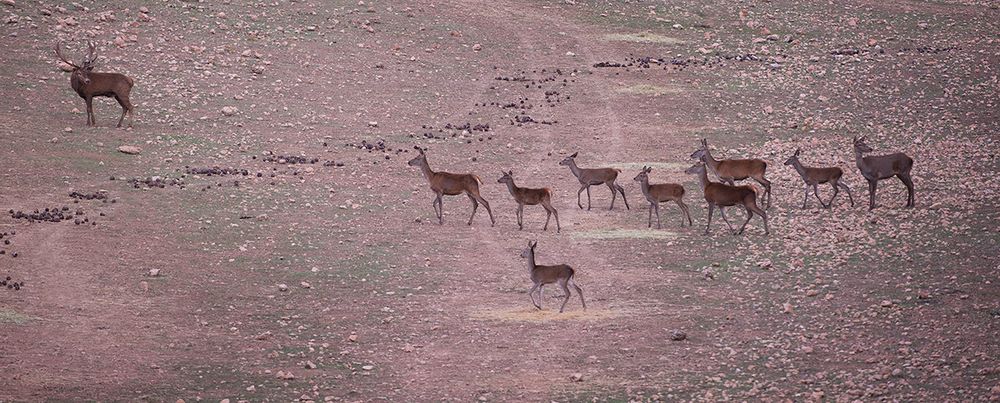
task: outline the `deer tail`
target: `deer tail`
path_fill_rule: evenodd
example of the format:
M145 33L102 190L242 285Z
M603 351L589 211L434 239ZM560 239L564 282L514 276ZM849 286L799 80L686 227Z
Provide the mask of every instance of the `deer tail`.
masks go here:
M623 172L622 169L614 168L616 172L617 171L619 173Z
M481 184L483 183L481 179L478 175L472 174L471 176L479 183L477 184Z
M134 86L134 81L131 77L125 76L126 79L128 83L130 88Z

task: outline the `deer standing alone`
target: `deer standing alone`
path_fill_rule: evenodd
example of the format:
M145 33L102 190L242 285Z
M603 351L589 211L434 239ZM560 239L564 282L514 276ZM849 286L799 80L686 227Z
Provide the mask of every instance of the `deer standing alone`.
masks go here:
M130 117L129 127L131 127L134 117L134 108L129 99L130 92L135 82L129 77L118 73L103 73L93 72L96 60L96 45L92 42L88 42L88 54L80 65L71 62L62 55L59 42L55 46L55 53L62 61L72 68L70 83L73 90L86 102L88 126L96 126L96 120L93 110L93 97L113 97L121 106L123 111L116 127L120 127L127 113Z
M869 209L874 210L877 185L877 181L897 176L907 188L907 202L905 207L910 208L915 207L914 187L910 173L913 165L913 159L903 153L896 153L885 155L864 157L864 153L871 152L872 148L865 144L864 136L860 138L854 137L853 142L857 167L868 182L870 197Z
M682 185L670 183L658 184L650 184L648 176L652 169L644 166L642 170L633 180L639 182L643 194L650 204L649 209L649 215L647 224L651 229L651 217L655 208L658 224L657 229L661 228L659 209L659 203L666 201L674 201L679 207L682 213L681 226L684 227L684 218L686 215L689 225L693 225L687 206L682 200L685 193L685 189Z
M769 208L771 204L771 182L765 178L767 165L765 161L758 159L735 159L715 160L712 156L706 139L702 139L702 148L694 152L690 157L702 161L721 181L726 183L731 186L735 185L735 180L740 180L751 178L764 186L766 198L766 208Z
M465 193L473 204L473 210L467 225L471 225L479 204L482 203L487 210L491 221L491 226L496 224L489 203L480 195L479 188L480 180L478 176L471 174L456 174L445 172L433 172L429 166L424 150L415 146L420 154L409 161L407 165L420 167L432 190L436 196L432 204L440 224L443 224L443 195L453 196Z
M588 205L587 210L591 209L591 197L589 188L593 185L606 184L612 192L612 201L609 210L613 210L614 203L616 198L616 191L621 193L622 197L627 209L630 209L623 188L615 183L617 176L622 170L611 168L597 168L591 169L579 168L576 164L575 159L579 153L574 153L561 161L558 165L568 166L573 174L577 177L581 187L578 192L578 206L582 209L582 204L580 199L582 191L586 190L588 197Z
M685 173L698 175L704 193L704 197L708 204L709 211L705 234L708 235L714 208L718 207L723 218L729 228L733 229L724 212L724 207L740 205L745 206L747 213L747 218L739 231L734 233L734 235L742 234L746 226L755 212L763 218L765 229L765 235L769 234L769 230L766 213L756 204L757 192L750 186L734 186L709 181L705 163L699 162L686 170Z
M562 313L571 295L568 285L572 285L578 292L584 311L586 307L582 290L574 281L575 270L569 266L564 264L558 265L537 265L535 261L535 249L537 242L529 241L526 249L522 251L521 257L528 259L528 267L531 279L534 284L528 293L534 306L538 309L542 309L541 304L543 296L542 291L542 287L547 284L558 284L564 292L564 299L559 312ZM534 294L537 289L539 296L537 303Z
M507 184L508 190L514 198L518 205L516 212L517 222L520 230L523 230L523 211L525 205L534 205L541 204L546 211L547 216L543 231L547 231L547 226L551 217L555 214L555 218L557 225L557 233L561 232L557 210L551 204L551 191L547 188L523 188L515 186L512 174L512 169L507 172L502 172L502 175L497 182Z
M838 167L808 167L803 165L798 158L802 149L796 149L795 153L785 161L784 165L792 166L801 177L805 183L805 194L802 208L806 209L809 196L809 188L811 187L816 197L824 208L829 209L832 205L839 192L839 188L843 188L847 193L852 207L854 206L853 197L850 189L846 184L842 182L843 171ZM833 196L828 204L823 202L818 193L818 184L830 183L833 189Z

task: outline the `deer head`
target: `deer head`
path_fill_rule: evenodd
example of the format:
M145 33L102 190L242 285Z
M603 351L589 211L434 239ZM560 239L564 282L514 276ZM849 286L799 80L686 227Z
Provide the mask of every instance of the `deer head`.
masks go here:
M574 159L578 156L578 152L576 152L569 156L568 156L562 160L559 164L559 165L566 166L570 165L574 163Z
M501 171L502 175L498 180L497 182L500 183L513 183L512 172L512 170L510 170L506 172Z
M699 162L686 169L684 172L688 174L701 174L705 169L705 167L703 163Z
M796 150L792 156L787 159L784 163L784 165L794 165L798 163L798 157L800 154L801 149L796 149Z
M427 164L426 155L423 149L418 146L413 146L420 154L407 162L409 166L422 166Z
M641 171L638 175L634 177L634 181L640 182L640 183L648 181L648 173L651 172L651 168L644 166Z
M867 145L864 141L866 136L859 137L861 138L855 137L853 140L853 144L856 151L863 153L869 152L873 150L872 148Z
M528 247L522 251L521 256L523 258L529 258L534 252L534 250L537 245L537 241L528 241Z
M92 71L96 64L96 44L92 42L88 41L88 54L79 65L70 61L61 54L60 43L55 44L55 53L60 60L73 68L72 73L73 77L77 78L85 85L90 83L89 73Z

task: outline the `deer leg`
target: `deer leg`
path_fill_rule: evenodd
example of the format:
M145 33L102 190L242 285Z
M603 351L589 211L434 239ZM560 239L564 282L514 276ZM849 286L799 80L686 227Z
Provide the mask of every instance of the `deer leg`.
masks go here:
M807 182L804 186L804 197L802 209L806 209L807 207L809 195L809 186Z
M758 207L755 202L747 205L748 211L752 211L756 213L761 216L764 222L765 228L765 235L769 235L769 230L766 212ZM749 217L748 220L749 222Z
M537 308L542 309L541 305L544 299L543 293L543 289L545 284L540 283L538 286L538 301Z
M619 185L615 184L615 186L617 189L619 193L621 193L624 202L627 210L630 210L630 206L628 204L626 196L623 187Z
M711 223L714 206L713 204L709 203L708 205L709 209L708 214L708 218L704 235L708 235Z
M543 227L543 231L547 231L547 227L549 223L551 216L551 211L547 205L543 204L543 207L546 211L546 221Z
M582 289L576 284L574 279L572 277L568 280L576 290L581 300L581 304L582 304L584 310L586 310L586 305L584 300L583 293Z
M875 198L877 187L877 180L870 179L868 180L869 186L870 199L869 210L873 210L875 207Z
M654 204L651 202L649 205L648 211L647 228L651 228L651 221Z
M467 193L468 196L473 206L472 213L469 220L467 225L471 226L473 221L474 216L477 211L479 203L476 199L471 193Z
M87 111L87 126L96 126L96 120L93 113L93 97L89 97L85 99Z
M587 210L589 211L591 208L591 194L589 188L590 187L589 184L586 188L587 193L588 197L588 205Z
M755 178L753 179L765 187L766 205L765 209L769 209L771 205L771 182L762 176L759 178ZM762 199L763 202L763 196ZM821 203L822 205L822 200Z
M814 194L823 207L829 209L830 205L825 204L820 197L818 193L818 185L814 184L813 187L812 185ZM832 199L831 202L832 204Z
M746 226L750 220L752 218L753 214L752 210L748 207L746 209L747 214L747 218L746 220L738 232L734 233L734 235L739 235L743 234Z
M658 229L662 229L661 221L659 213L659 203L655 204L655 210L657 218L658 224Z
M850 201L851 206L853 207L854 205L852 193L849 187L845 184L841 182L838 182L838 187L842 187L847 193Z
M532 303L537 309L541 309L541 307L539 303L535 300L534 294L536 290L540 290L540 286L537 282L529 291L529 299L530 297Z
M678 199L674 201L680 208L682 213L681 222L681 227L685 226L684 225L684 220L685 216L687 217L689 224L689 226L693 226L687 206L683 202L682 200Z
M828 208L832 207L833 203L835 199L839 193L839 186L836 184L838 183L836 180L831 182L831 184L833 191L833 195L830 200Z
M558 215L557 210L552 207L550 203L548 206L555 218L557 226L557 233L561 233L561 228Z
M437 194L432 204L434 208L437 218L439 218L439 224L443 224L443 199L441 194Z
M518 207L516 217L517 215L517 221L519 228L519 230L523 230L523 209L524 205L519 203Z
M724 209L722 206L719 206L720 214L727 225L729 227L730 231L734 231L734 228L732 227L725 214Z
M580 209L583 209L581 201L581 194L587 187L587 185L582 185L578 192L578 205Z
M897 176L903 183L906 186L908 194L906 207L911 208L915 206L914 186L911 177L907 174L898 174Z
M565 305L566 305L571 296L570 292L567 286L567 281L560 281L559 284L563 290L564 292L564 299L559 311L561 313L565 312L564 311Z
M128 100L118 96L119 95L114 95L115 98L123 109L119 120L117 126L120 128L123 121L126 115L131 108L131 106Z
M611 191L612 195L612 199L611 204L609 208L609 210L613 210L613 209L617 194L615 187L615 184L612 182L606 182L607 185Z

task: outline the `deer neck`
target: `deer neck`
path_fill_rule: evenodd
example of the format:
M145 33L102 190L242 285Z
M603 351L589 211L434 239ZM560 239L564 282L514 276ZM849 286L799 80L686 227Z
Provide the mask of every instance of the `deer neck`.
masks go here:
M435 174L431 169L429 166L429 163L425 160L423 164L420 165L422 172L428 181L431 181Z
M643 194L648 197L649 195L649 187L650 187L649 183L648 178L640 181L640 187Z
M795 160L792 165L795 170L799 173L801 177L805 178L807 176L806 173L805 167L802 165L800 161L796 160Z
M703 169L699 170L698 176L702 189L705 189L709 183L709 181L707 173L707 166Z
M706 169L710 169L714 172L717 172L717 168L720 162L720 161L714 159L709 149L706 146L704 154Z
M519 189L514 183L513 179L509 180L511 181L506 182L508 189L512 196L517 196L517 190L520 190Z
M529 272L529 273L533 273L535 269L536 266L535 257L533 250L530 250L528 256L527 261Z
M855 147L856 164L862 171L864 170L866 163L865 165L863 154L861 151L856 148Z
M575 162L575 160L571 160L568 166L573 174L577 177L580 178L581 173L580 169Z

